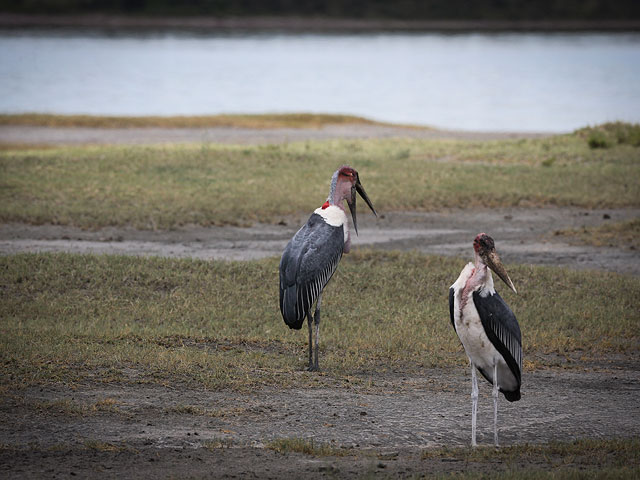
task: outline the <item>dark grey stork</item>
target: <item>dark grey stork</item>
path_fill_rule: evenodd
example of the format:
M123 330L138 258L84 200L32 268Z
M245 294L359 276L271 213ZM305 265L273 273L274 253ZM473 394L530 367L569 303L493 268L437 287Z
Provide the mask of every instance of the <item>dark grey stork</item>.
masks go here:
M449 291L450 320L471 362L472 384L472 446L476 446L476 422L478 391L476 368L493 387L494 419L494 444L498 446L497 416L498 406L498 391L502 392L507 400L511 402L520 400L522 362L521 332L515 316L509 307L495 290L491 270L497 274L513 292L517 293L495 249L494 240L484 233L479 233L474 240L475 261L466 265L458 278Z
M325 203L314 211L306 223L294 236L284 250L280 264L280 309L285 322L291 329L300 329L306 316L308 322L309 338L309 371L319 370L318 357L320 313L322 292L334 273L343 254L350 251L351 239L347 216L342 202L346 200L352 216L354 229L357 235L356 204L356 192L359 193L376 216L378 216L362 185L356 170L348 166L343 166L332 175L329 195ZM312 319L315 325L315 357L313 356L312 333ZM312 307L315 301L316 307L312 316Z

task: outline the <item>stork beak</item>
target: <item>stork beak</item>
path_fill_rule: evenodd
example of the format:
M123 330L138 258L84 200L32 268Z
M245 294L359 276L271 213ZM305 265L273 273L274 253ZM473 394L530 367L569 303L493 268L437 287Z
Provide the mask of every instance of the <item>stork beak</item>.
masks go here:
M358 232L357 227L356 208L356 192L362 197L377 218L377 213L374 208L359 179L359 176L356 176L356 180L355 184L351 187L351 199L347 202L352 216L354 228L357 236Z
M492 249L485 257L485 261L487 265L491 270L495 272L508 287L515 293L517 292L512 282L495 249Z

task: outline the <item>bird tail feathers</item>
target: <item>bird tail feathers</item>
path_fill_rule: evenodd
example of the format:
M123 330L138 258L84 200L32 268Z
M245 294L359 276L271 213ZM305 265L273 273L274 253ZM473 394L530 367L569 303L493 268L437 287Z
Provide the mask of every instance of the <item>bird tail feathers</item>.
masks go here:
M291 329L301 329L305 317L304 313L300 315L297 308L297 288L295 284L281 290L280 306L282 315L285 322Z
M504 394L506 400L510 402L519 401L521 398L521 394L519 389L513 392L502 391L503 395Z

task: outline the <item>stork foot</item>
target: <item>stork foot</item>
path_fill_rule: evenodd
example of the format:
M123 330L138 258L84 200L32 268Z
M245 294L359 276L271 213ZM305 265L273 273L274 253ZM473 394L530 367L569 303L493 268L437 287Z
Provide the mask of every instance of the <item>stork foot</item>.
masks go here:
M315 365L310 365L304 370L311 372L320 371L320 370L319 366Z

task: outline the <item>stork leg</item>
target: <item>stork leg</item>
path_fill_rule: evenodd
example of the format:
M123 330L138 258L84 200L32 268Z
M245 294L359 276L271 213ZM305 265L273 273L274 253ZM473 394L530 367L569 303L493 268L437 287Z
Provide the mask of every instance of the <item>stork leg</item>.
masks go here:
M499 394L497 374L497 363L495 363L493 371L493 389L492 396L493 394L494 414L494 443L497 448L498 444L497 413L498 415L498 398Z
M471 361L472 379L472 390L471 394L472 404L472 431L471 446L473 447L477 446L476 439L476 424L477 416L478 394L478 385L477 380L476 369L473 363Z
M320 291L317 302L314 316L315 330L315 344L314 367L315 371L319 371L318 353L319 349L319 335L320 313L320 309L322 294Z
M313 371L313 348L312 350L313 340L312 317L310 311L307 315L308 324L309 340L309 352L308 356L309 358L309 362L307 370L309 371Z

